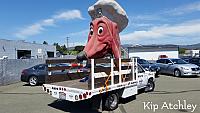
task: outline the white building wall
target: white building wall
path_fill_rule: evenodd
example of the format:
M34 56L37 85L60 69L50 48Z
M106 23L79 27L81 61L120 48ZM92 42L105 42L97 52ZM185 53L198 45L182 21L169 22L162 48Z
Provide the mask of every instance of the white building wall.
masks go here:
M155 52L139 52L129 53L129 58L134 57L140 57L141 59L150 60L158 60L158 57L161 55L167 55L169 59L170 58L178 58L179 56L179 55L178 51L159 51Z
M2 58L4 56L8 56L8 59L17 59L17 50L30 50L31 52L31 56L34 56L34 58L47 58L47 51L54 52L54 56L56 56L56 48L55 46L40 44L35 44L27 42L11 40L8 40L0 39L0 58Z

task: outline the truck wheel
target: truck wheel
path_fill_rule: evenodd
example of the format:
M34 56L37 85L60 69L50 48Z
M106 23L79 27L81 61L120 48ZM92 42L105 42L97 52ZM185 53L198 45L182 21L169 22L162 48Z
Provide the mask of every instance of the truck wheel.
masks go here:
M38 84L38 80L36 76L31 76L29 79L29 84L32 86L36 86Z
M174 76L179 77L181 76L181 73L179 69L175 69L174 74Z
M119 97L117 93L113 93L111 94L110 94L106 97L105 102L105 106L104 106L106 110L111 111L116 109L117 107L118 109Z
M155 87L155 84L153 80L151 79L149 79L147 85L145 89L145 92L150 92L154 91Z

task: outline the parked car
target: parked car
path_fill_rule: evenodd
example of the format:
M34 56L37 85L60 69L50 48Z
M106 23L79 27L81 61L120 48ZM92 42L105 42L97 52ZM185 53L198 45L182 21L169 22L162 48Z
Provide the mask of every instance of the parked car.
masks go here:
M169 74L171 74L178 77L181 76L196 76L200 74L200 67L194 64L191 64L179 58L163 58L165 59L161 59L157 60L157 63L160 68L160 73Z
M45 76L48 75L47 66L47 64L41 64L37 65L27 69L24 69L21 74L21 81L24 82L28 82L31 86L35 86L36 85L45 83ZM64 70L53 71L53 73L62 74L70 73L83 72L87 72L91 71L87 68L83 67L72 67L72 68ZM69 66L66 64L56 64L52 67L56 66L55 67L59 66L61 67L65 66Z
M40 64L38 65L37 65L27 69L24 69L21 74L21 81L23 82L27 82L32 86L34 86L40 83L44 83L45 81L45 77L47 74L47 65L45 64Z
M160 69L160 68L157 64L153 63L149 63L147 60L143 59L138 59L138 63L147 71L150 71L155 72L155 76L158 76Z
M197 57L193 58L189 58L184 60L188 62L194 64L195 64L199 66L200 66L200 57Z

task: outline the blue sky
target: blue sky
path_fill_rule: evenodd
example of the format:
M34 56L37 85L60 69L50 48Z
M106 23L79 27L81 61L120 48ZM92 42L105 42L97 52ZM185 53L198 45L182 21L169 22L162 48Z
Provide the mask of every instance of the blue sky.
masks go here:
M0 0L0 39L19 40L24 40L28 42L36 41L37 43L41 43L45 40L50 44L57 42L61 44L66 44L66 37L70 37L69 40L70 46L76 45L85 44L87 39L87 35L89 31L89 24L91 19L87 11L88 7L95 3L97 0ZM191 44L200 43L200 0L116 0L126 11L129 18L129 24L127 28L122 32L120 34L122 44Z

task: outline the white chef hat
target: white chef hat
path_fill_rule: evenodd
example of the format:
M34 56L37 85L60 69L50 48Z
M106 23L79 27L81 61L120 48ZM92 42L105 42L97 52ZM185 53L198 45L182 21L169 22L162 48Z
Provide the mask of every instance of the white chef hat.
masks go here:
M128 24L128 17L126 13L122 7L114 0L98 0L96 3L88 8L88 11L93 21L96 17L97 18L102 15L107 17L108 18L112 21L116 23L117 23L119 30L119 32L123 31L123 30Z

